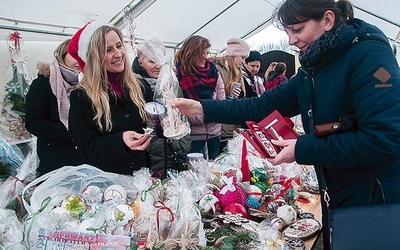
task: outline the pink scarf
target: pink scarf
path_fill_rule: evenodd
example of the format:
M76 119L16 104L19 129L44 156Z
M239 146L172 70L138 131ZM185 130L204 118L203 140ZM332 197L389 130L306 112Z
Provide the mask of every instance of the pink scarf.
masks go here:
M75 89L77 83L78 72L65 66L61 65L61 66L55 61L50 67L50 76L49 81L53 94L56 96L59 115L60 120L68 130L68 118L70 106L70 102L69 97L72 90ZM72 80L67 82L64 77ZM76 81L71 79L75 79L76 74Z

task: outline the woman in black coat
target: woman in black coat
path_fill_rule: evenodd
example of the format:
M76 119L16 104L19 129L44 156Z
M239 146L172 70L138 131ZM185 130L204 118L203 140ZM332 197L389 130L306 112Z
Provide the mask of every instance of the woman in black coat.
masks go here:
M82 28L73 36L68 51L78 62L80 67L84 74L78 88L71 93L71 106L69 118L70 133L83 157L85 163L95 166L105 171L131 175L134 171L149 166L149 156L146 150L150 142L149 137L145 135L143 130L146 126L146 114L144 108L145 103L139 83L133 75L123 41L123 36L120 30L112 26L93 21Z
M82 164L81 157L74 143L68 133L69 94L76 86L78 82L79 67L76 61L67 53L67 49L70 38L59 45L54 53L56 59L51 65L43 63L39 63L38 67L39 69L38 76L32 83L26 97L26 129L31 133L37 137L37 152L39 159L38 173L41 175L64 166L73 166Z

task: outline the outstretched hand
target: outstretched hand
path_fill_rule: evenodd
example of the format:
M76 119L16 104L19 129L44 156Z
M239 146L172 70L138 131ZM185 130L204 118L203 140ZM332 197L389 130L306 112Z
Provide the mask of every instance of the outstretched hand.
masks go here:
M275 158L268 158L267 160L273 165L277 165L283 163L291 163L295 161L295 147L297 140L298 139L290 139L286 140L271 140L271 144L272 143L277 146L283 148Z
M172 107L179 109L180 113L184 115L199 115L204 116L203 109L203 108L200 102L191 99L181 98L176 98L172 103Z

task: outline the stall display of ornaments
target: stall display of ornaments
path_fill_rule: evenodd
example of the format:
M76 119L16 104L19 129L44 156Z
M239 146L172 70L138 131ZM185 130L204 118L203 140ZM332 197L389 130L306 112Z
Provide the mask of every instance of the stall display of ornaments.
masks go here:
M23 235L10 236L9 242L20 242L27 249L48 249L46 245L62 244L87 249L95 249L100 243L104 246L118 246L122 249L189 249L192 245L200 249L250 249L259 247L259 249L289 249L293 245L301 246L304 241L317 233L320 229L320 224L311 214L303 213L294 203L302 190L300 179L301 167L296 164L281 166L271 166L265 161L253 157L255 153L250 147L247 153L249 173L243 174L240 162L242 152L229 154L213 162L201 161L201 171L195 167L181 172L169 171L165 181L152 177L150 169L142 169L134 172L132 176L109 173L88 165L61 168L38 178L25 185L21 194L23 204L29 214L22 220ZM4 238L11 234L11 230L4 229ZM6 216L6 212L0 209L0 218ZM246 175L249 181L240 181ZM244 140L239 136L236 140ZM72 238L76 239L71 243Z

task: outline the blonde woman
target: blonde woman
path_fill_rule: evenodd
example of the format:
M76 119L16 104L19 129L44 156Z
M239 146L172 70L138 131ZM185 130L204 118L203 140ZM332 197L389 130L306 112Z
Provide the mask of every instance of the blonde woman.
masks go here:
M242 98L246 96L246 88L244 82L242 70L242 65L247 57L248 57L250 52L249 47L245 41L241 39L237 38L232 38L227 41L226 51L225 55L214 58L217 68L224 82L226 98L231 99ZM227 144L228 140L233 137L233 132L239 125L226 124L222 124L221 131L221 142L219 152L223 152Z
M143 167L149 167L149 155L145 150L149 144L150 140L144 133L143 129L146 125L146 114L144 108L145 103L139 83L133 75L123 41L123 36L120 30L109 25L100 24L95 21L87 24L76 33L72 39L68 49L69 53L77 60L84 75L77 89L71 93L71 104L69 125L70 133L83 157L86 163L100 168L105 171L128 174Z

